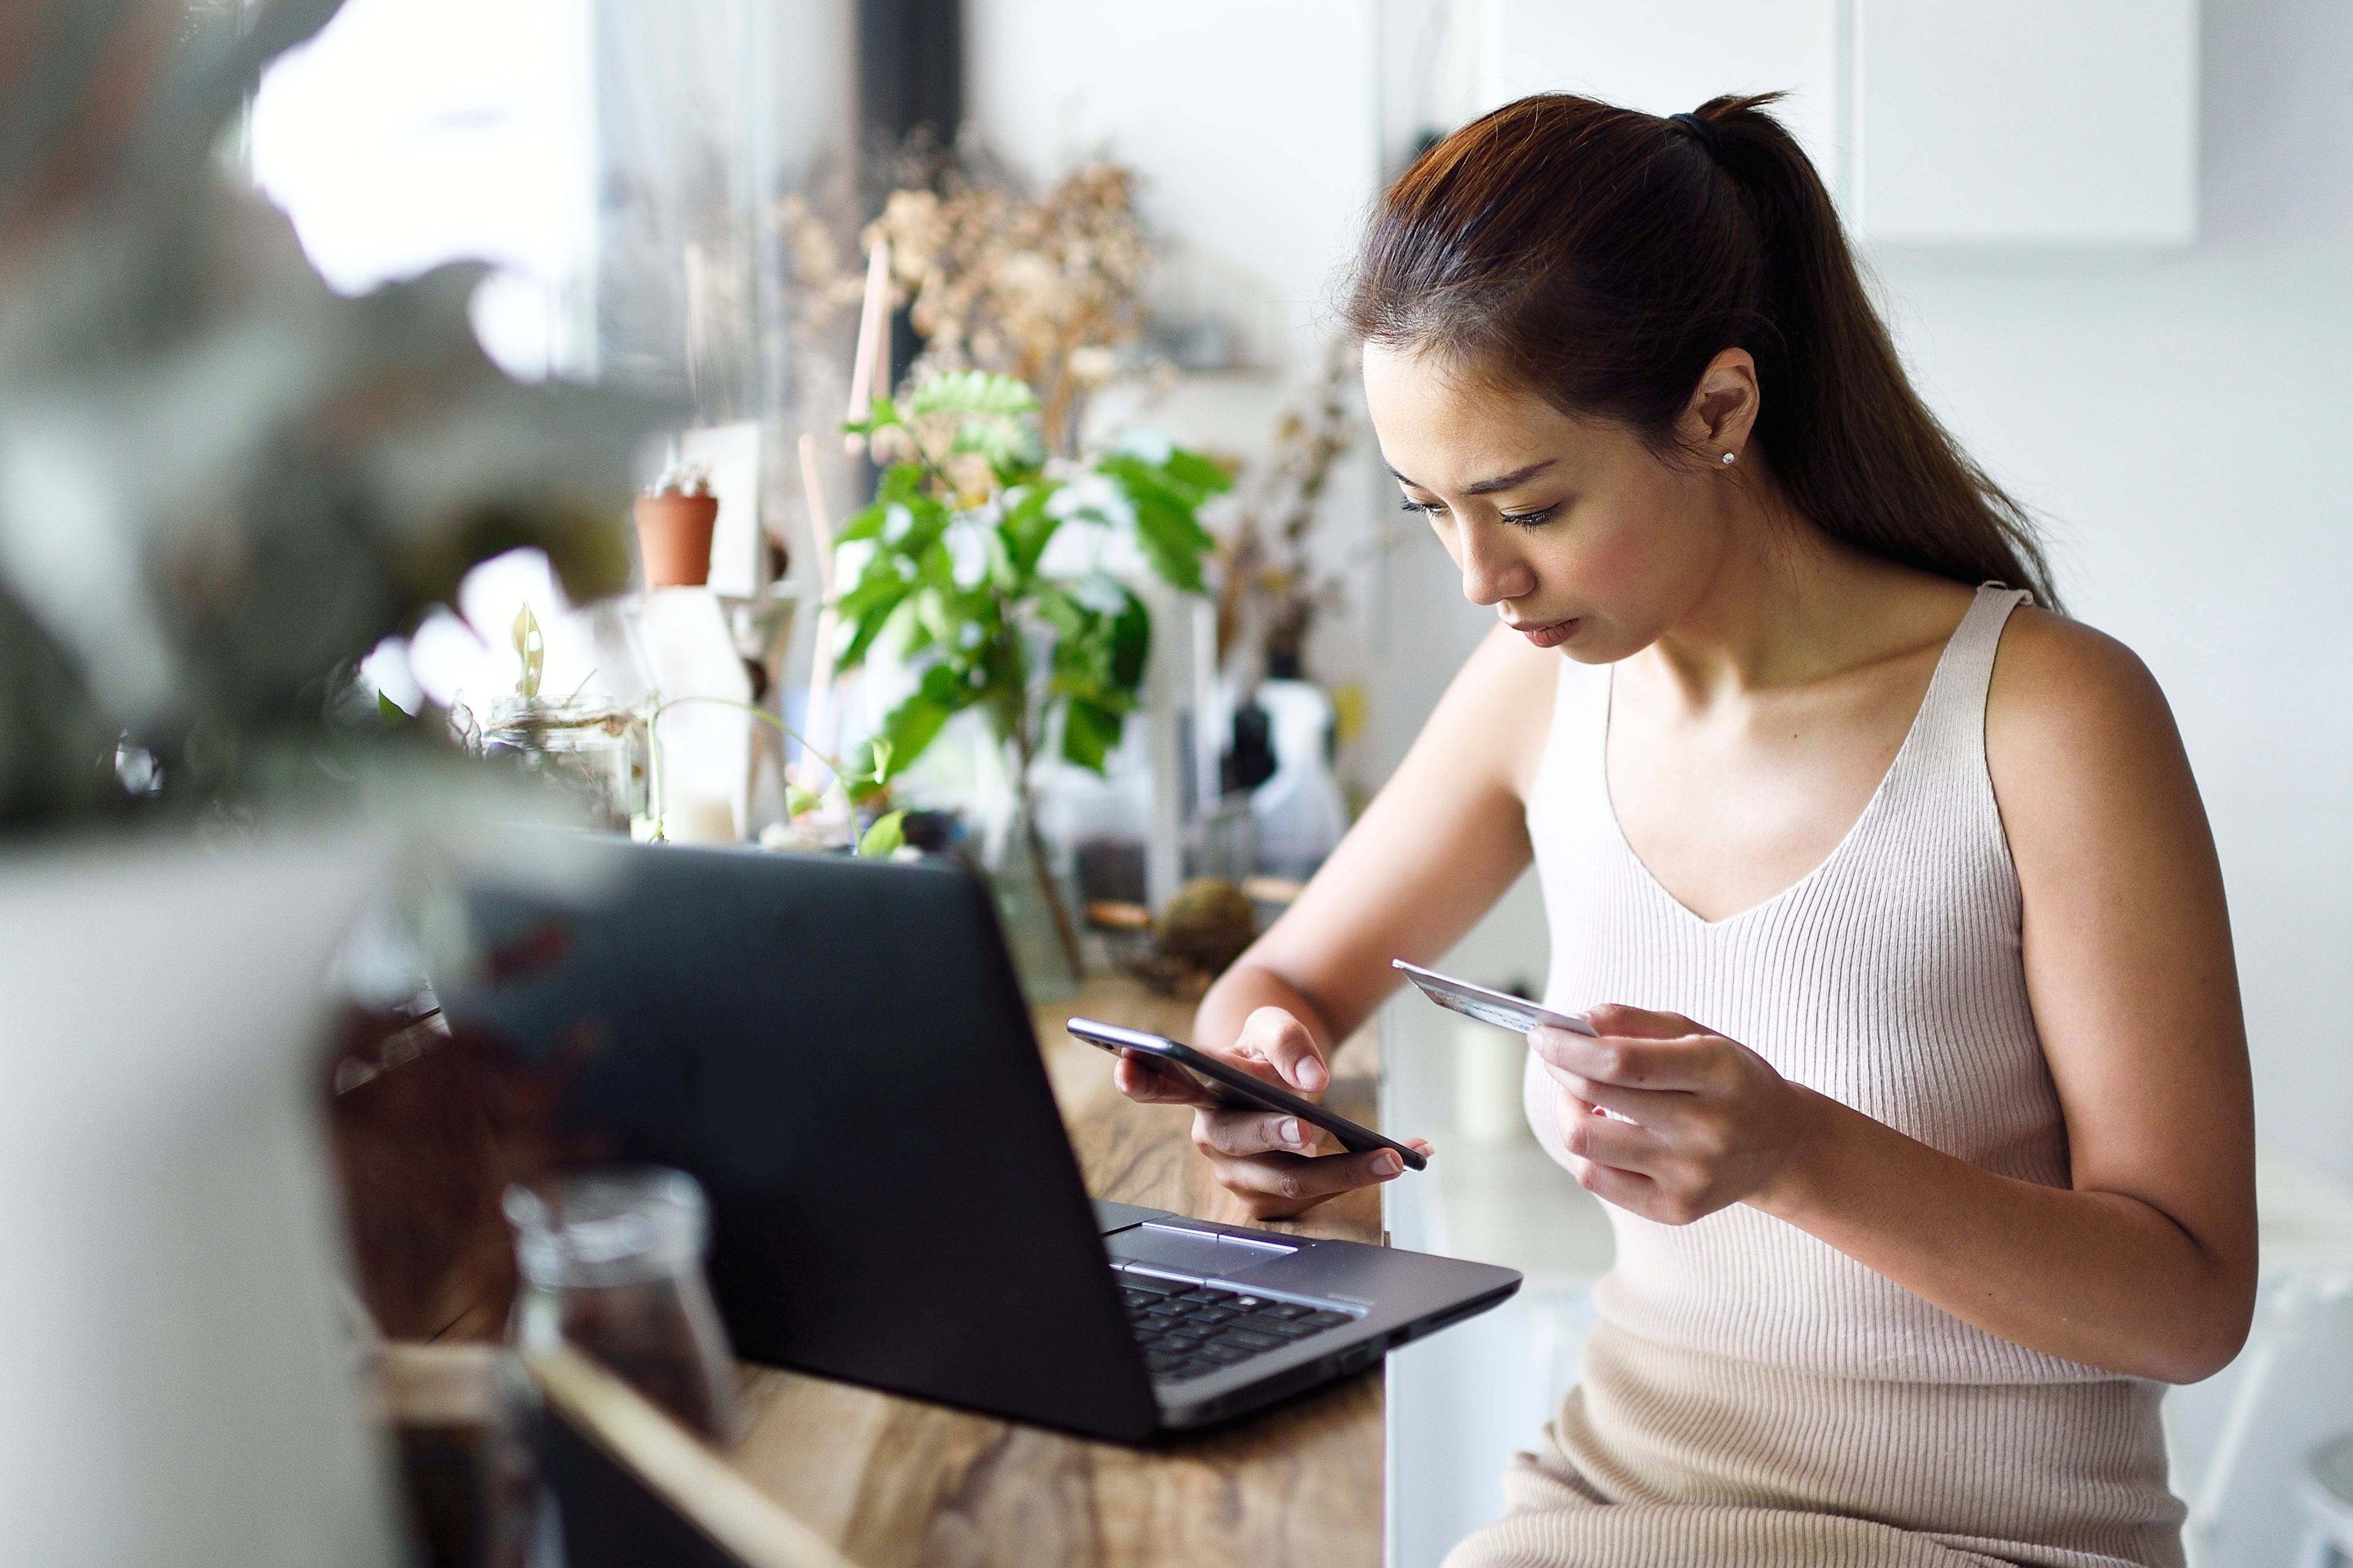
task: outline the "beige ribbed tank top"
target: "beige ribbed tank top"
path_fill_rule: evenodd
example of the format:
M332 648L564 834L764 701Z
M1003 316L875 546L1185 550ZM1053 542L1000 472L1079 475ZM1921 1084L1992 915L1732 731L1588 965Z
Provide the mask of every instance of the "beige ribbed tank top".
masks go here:
M1609 797L1605 763L1611 670L1562 660L1552 728L1525 812L1550 924L1549 1006L1572 1011L1607 1001L1681 1013L1753 1048L1782 1074L1948 1153L2000 1174L2056 1186L2069 1184L2065 1131L2025 988L2021 949L2021 896L1986 765L1983 715L1994 658L2005 620L2025 593L1983 587L1939 658L1920 710L1890 769L1852 828L1820 866L1774 899L1718 922L1700 920L1654 879L1624 839ZM2108 1380L2116 1375L2021 1347L1968 1324L1795 1227L1738 1204L1683 1227L1663 1226L1610 1206L1617 1261L1596 1292L1600 1316L1643 1341L1858 1379L1957 1384L2048 1384ZM1525 1100L1539 1140L1559 1160L1554 1087L1532 1057Z

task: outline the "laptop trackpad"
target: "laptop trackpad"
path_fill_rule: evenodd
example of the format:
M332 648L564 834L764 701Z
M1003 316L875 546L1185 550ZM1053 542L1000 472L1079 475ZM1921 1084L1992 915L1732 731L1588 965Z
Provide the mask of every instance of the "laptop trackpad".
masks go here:
M1113 1260L1164 1268L1181 1273L1202 1277L1230 1277L1256 1266L1291 1256L1300 1248L1269 1240L1246 1239L1179 1226L1148 1222L1104 1237L1106 1249Z

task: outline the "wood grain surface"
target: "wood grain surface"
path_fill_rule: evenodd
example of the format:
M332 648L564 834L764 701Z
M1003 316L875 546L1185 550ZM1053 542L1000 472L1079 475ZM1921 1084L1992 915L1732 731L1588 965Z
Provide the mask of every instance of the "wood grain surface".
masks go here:
M1220 1431L1140 1450L1064 1436L790 1372L744 1366L745 1435L733 1457L740 1473L863 1568L1125 1568L1129 1565L1280 1564L1289 1568L1373 1568L1382 1561L1384 1388L1377 1368ZM1189 1142L1189 1110L1128 1104L1111 1087L1111 1058L1066 1036L1063 1021L1078 1014L1185 1038L1192 1008L1120 982L1098 981L1072 1003L1033 1010L1050 1077L1091 1194L1219 1221L1249 1223L1212 1184ZM1377 1193L1365 1191L1276 1229L1367 1242L1381 1239ZM1373 1124L1377 1066L1370 1040L1357 1040L1338 1056L1331 1101L1344 1115Z

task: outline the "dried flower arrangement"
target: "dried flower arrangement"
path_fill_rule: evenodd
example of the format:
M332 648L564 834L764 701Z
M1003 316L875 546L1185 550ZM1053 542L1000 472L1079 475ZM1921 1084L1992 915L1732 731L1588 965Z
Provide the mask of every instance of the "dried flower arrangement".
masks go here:
M1120 368L1120 351L1141 336L1145 321L1141 292L1151 253L1132 203L1134 175L1114 164L1082 165L1041 195L1034 195L966 148L932 160L927 183L893 191L860 238L861 254L881 239L891 246L891 309L905 308L925 347L906 378L911 386L934 375L975 369L1009 375L1037 392L1039 426L1050 454L1074 457L1086 395ZM840 246L806 204L789 197L780 209L802 289L804 334L813 336L863 298L863 276L844 267Z
M1260 675L1298 679L1305 643L1318 614L1337 605L1340 590L1337 579L1318 574L1309 548L1320 501L1335 462L1354 447L1358 434L1347 391L1356 368L1355 352L1336 344L1327 353L1321 378L1307 407L1287 410L1278 421L1271 457L1248 485L1235 521L1219 540L1220 574L1217 642L1221 664L1238 650L1255 650Z

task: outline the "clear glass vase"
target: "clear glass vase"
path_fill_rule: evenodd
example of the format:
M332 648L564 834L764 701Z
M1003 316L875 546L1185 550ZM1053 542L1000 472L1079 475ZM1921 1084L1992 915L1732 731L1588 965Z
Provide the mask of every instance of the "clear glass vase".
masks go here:
M471 748L486 759L506 764L533 778L562 798L584 826L599 832L628 834L633 816L645 808L646 779L641 721L635 710L603 698L556 700L504 695L492 702Z
M702 1268L708 1227L706 1203L699 1186L684 1173L652 1166L594 1170L508 1189L504 1209L515 1234L520 1285L510 1324L510 1341L526 1352L567 1344L588 1354L691 1430L716 1443L730 1443L735 1435L736 1384L732 1354Z
M1025 807L1017 805L1001 830L989 836L984 858L1000 925L1026 999L1033 1005L1068 1000L1078 995L1082 973L1077 960L1078 916L1073 888L1055 869L1051 854Z

